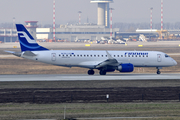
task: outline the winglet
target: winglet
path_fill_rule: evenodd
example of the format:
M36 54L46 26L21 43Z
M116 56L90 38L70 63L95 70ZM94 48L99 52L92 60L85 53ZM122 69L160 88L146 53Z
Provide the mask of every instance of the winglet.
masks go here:
M106 49L106 51L108 59L114 59L109 53Z

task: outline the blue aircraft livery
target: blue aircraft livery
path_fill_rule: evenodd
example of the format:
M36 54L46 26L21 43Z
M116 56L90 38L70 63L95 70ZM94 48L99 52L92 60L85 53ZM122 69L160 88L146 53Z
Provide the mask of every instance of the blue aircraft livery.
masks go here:
M148 55L148 52L125 52L125 55Z

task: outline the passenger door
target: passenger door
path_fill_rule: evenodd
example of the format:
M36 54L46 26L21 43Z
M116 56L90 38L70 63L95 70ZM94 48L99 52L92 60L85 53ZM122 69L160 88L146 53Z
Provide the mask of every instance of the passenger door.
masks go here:
M157 61L160 62L161 62L162 59L161 54L157 54Z
M51 59L52 61L56 61L56 53L52 53L51 55Z

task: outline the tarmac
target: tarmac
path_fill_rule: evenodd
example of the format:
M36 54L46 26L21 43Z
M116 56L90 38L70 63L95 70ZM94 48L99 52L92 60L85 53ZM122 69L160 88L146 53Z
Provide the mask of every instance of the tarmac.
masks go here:
M108 74L104 76L97 74L93 75L79 74L50 74L32 75L0 75L0 82L15 81L84 81L101 80L172 80L180 80L180 74L174 74L176 73L170 74L162 74L158 75L154 73L155 74L123 74L119 73L121 74Z

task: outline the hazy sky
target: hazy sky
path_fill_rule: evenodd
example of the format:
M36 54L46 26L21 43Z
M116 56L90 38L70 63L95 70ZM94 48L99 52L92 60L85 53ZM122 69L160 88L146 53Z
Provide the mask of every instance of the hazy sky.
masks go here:
M51 24L52 22L53 0L0 0L0 23L8 22L12 22L13 17L15 17L17 23L24 23L24 21L28 21L32 20L35 21L39 21L39 23L46 24L44 23ZM115 9L113 12L113 23L116 22L125 22L129 23L133 22L136 23L145 22L149 22L150 20L150 8L153 7L153 22L158 23L160 22L161 16L160 17L161 11L161 0L114 0L114 3L109 4L111 5L109 6ZM82 23L86 22L88 16L90 22L96 23L97 21L97 4L93 3L95 4L90 3L90 0L56 0L56 23L59 24L65 24L70 21L77 21L78 23L78 11L82 11ZM180 0L164 0L164 22L169 22L173 23L176 22L180 22Z

